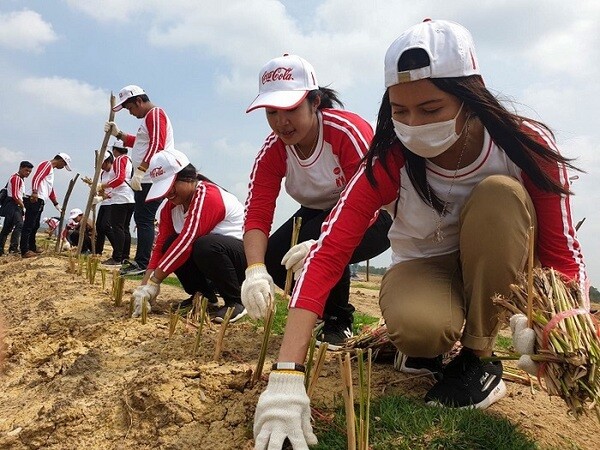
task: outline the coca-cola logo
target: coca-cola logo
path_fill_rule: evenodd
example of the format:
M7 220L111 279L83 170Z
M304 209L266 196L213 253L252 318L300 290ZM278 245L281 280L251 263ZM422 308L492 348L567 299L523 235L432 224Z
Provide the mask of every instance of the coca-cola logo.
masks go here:
M292 68L279 67L273 70L265 72L262 77L262 84L275 81L289 81L294 80L292 72Z
M152 178L156 178L164 174L165 172L162 167L163 166L161 166L153 169L150 173L150 177Z

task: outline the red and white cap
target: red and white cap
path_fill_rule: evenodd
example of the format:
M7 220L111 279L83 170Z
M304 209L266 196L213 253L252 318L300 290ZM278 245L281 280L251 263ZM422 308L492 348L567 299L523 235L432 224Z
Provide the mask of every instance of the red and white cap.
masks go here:
M83 215L83 211L81 209L77 208L73 208L70 212L69 215L69 219L73 220L74 219L80 215Z
M384 66L386 88L396 84L428 78L439 78L462 77L481 74L475 51L473 38L468 30L459 24L450 21L425 19L422 23L413 26L400 35L390 46L386 52ZM422 48L429 55L430 65L426 67L398 72L398 62L402 54L408 49Z
M316 74L311 64L298 55L287 55L270 60L261 70L259 74L259 94L246 110L247 113L255 109L266 107L278 109L292 109L298 106L305 98L309 91L318 89Z
M173 149L161 151L155 154L150 161L148 169L152 183L151 187L146 198L146 201L154 200L165 196L175 181L177 173L191 163L186 155L180 151Z
M136 85L128 85L121 89L118 95L118 103L113 107L113 111L117 112L121 110L124 103L131 98L141 95L145 94L145 91L140 87Z
M71 157L66 153L62 152L57 155L60 156L63 160L65 163L65 168L69 171L71 171Z

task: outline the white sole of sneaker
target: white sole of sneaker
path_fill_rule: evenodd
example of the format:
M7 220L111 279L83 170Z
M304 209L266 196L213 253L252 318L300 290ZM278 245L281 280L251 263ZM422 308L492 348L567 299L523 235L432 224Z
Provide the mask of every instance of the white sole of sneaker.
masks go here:
M459 407L456 407L456 409L486 409L494 403L498 401L506 395L506 386L503 380L500 380L500 382L484 400L476 404ZM430 401L425 404L430 406L441 407L447 408L448 406L441 403L437 401Z
M234 323L243 317L247 315L247 310L245 309L237 315L230 318L229 323ZM214 317L212 320L216 323L223 323L223 318L219 317Z

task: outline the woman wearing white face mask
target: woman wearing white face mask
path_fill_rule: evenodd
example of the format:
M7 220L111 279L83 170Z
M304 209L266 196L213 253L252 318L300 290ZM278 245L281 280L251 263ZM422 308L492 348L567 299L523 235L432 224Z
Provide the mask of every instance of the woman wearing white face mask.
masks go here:
M534 226L536 261L580 282L584 293L587 282L583 260L571 216L567 169L573 166L557 152L551 132L542 124L508 112L492 95L483 84L470 33L460 25L445 21L426 21L407 30L388 49L385 60L385 91L379 112L376 132L367 155L366 166L350 181L323 230L320 249L305 262L303 276L295 288L278 363L283 367L304 362L313 322L322 309L326 293L347 262L374 212L384 204L394 219L389 235L392 249L392 265L383 278L379 303L392 341L403 355L402 370L414 373L440 373L444 376L425 395L426 402L451 407L487 407L505 394L501 362L486 362L479 358L491 355L498 329L498 311L490 299L497 293L506 295L527 260L529 227ZM301 385L303 378L290 371L271 379L257 406L254 432L260 442L286 435L300 443L295 448L314 442L309 420L310 407ZM441 356L460 340L464 349L444 368L441 364Z

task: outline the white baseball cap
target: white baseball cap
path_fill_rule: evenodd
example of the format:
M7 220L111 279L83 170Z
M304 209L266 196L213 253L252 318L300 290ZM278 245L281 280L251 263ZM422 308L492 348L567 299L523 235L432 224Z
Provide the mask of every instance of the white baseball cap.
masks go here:
M70 212L69 215L69 219L74 219L80 215L83 215L83 211L81 209L77 208L73 208Z
M293 109L304 100L309 91L319 89L314 69L311 64L298 55L287 55L270 60L261 70L259 74L259 94L246 110L247 113L257 108L268 107L279 109Z
M475 51L473 39L469 31L461 25L450 21L425 19L422 23L413 26L407 30L391 44L386 53L384 67L386 88L396 84L428 78L438 78L461 77L481 74ZM430 65L426 67L398 72L398 65L399 57L408 49L422 48L429 55Z
M177 173L191 163L186 155L180 151L173 149L161 151L155 154L150 161L148 169L151 178L152 184L145 201L148 201L164 197L175 181Z
M63 152L57 154L60 156L64 161L66 165L65 168L69 171L71 171L72 170L70 165L71 163L71 157L67 154Z
M117 112L121 110L123 103L133 97L145 94L145 91L140 87L136 85L128 85L121 89L118 95L118 103L113 107L113 111Z

